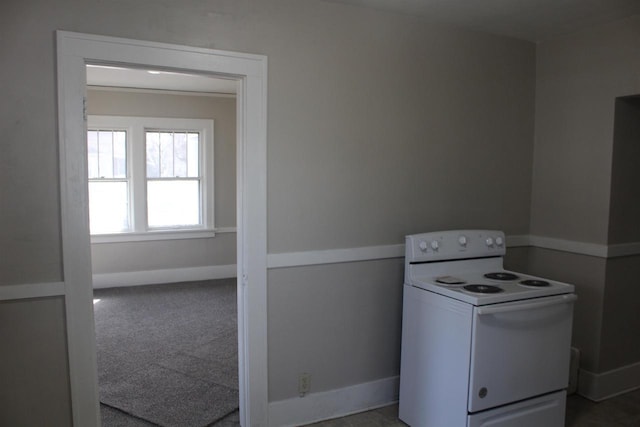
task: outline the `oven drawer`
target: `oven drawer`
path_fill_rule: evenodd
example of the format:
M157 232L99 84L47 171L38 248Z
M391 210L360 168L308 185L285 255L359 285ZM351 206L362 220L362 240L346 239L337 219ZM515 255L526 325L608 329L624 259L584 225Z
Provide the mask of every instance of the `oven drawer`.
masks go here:
M469 415L466 427L564 427L566 399L566 393L563 391L516 403L480 413Z
M472 331L471 364L469 390L468 409L471 413L567 388L569 366L570 348L574 294L568 294L474 308Z

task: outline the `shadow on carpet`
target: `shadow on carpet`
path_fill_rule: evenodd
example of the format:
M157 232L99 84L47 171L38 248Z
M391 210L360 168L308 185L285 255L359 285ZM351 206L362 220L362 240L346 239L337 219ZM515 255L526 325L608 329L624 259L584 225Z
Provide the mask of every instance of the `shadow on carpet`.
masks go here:
M100 401L104 404L140 419L165 427L207 427L238 409L236 280L214 281L99 290L94 291L94 298L100 300L94 304L100 392Z

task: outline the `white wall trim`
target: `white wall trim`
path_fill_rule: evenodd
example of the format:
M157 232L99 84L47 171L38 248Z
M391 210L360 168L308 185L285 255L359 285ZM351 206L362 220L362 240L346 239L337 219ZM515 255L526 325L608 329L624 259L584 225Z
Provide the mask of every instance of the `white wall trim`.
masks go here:
M165 94L172 95L179 95L192 96L207 97L230 98L236 98L236 93L216 92L207 92L164 89L149 89L125 87L90 85L88 83L87 87L92 90L99 91L121 92L140 93Z
M558 239L542 236L529 235L530 245L541 248L556 250L575 253L585 255L606 258L607 256L607 247L606 245Z
M398 401L399 377L397 376L329 391L308 394L302 398L294 398L269 403L269 426L275 427L294 426L304 425L319 421L348 415L392 404Z
M635 242L607 245L560 239L543 236L530 235L517 237L528 237L529 245L536 247L573 253L583 255L605 258L612 258L626 256L640 255L640 242ZM509 241L509 236L506 240Z
M46 282L44 283L26 284L4 285L0 286L0 301L47 297L58 296L65 296L65 286L64 282Z
M608 257L610 258L636 255L640 255L640 242L630 242L632 243L614 244L608 246Z
M267 264L268 268L282 268L311 265L350 262L392 258L399 258L404 256L404 244L362 247L326 250L284 253L268 254L267 259Z
M335 263L352 262L404 257L404 244L393 244L387 245L323 250L267 254L267 264L270 269ZM514 235L506 237L508 247L523 247L530 246L604 258L608 258L633 255L640 255L640 242L612 245L611 246L530 235Z
M107 234L96 234L91 236L91 244L98 244L121 243L130 242L153 241L182 240L188 239L215 238L216 232L212 229L208 230L204 229L202 230L169 230L142 232L131 232Z
M235 263L228 265L223 265L183 268L113 273L93 274L93 288L103 288L157 284L185 282L227 278L232 278L237 276L237 267Z
M506 237L506 241L507 247L519 247L530 246L530 236L528 235L507 235Z
M218 227L214 229L214 232L218 234L223 233L236 233L237 231L237 227Z
M598 374L581 369L579 374L578 385L578 394L594 401L601 401L632 390L640 388L640 362L636 363Z

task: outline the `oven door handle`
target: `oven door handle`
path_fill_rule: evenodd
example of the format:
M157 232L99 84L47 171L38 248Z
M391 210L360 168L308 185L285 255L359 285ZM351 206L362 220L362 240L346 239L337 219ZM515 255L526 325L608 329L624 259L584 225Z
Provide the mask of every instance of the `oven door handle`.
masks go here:
M486 315L533 309L537 309L560 304L574 302L577 298L577 294L568 294L550 299L546 299L543 301L520 303L504 305L497 305L480 307L476 310L478 315Z

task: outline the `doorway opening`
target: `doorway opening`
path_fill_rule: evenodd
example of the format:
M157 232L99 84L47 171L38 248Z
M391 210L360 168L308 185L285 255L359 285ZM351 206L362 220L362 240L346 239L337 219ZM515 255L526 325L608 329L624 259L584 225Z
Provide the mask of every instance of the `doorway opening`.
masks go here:
M86 64L93 64L169 71L199 75L214 75L238 81L237 114L236 192L238 348L240 425L268 425L267 385L266 262L266 57L159 43L57 31L59 135L61 186L62 247L72 411L74 425L99 425L95 332L93 319L93 295L89 224L86 134Z
M123 425L140 419L161 425L211 425L239 422L237 342L237 305L235 213L236 178L236 80L168 71L88 64L86 96L90 231L94 285L94 311L102 426Z

